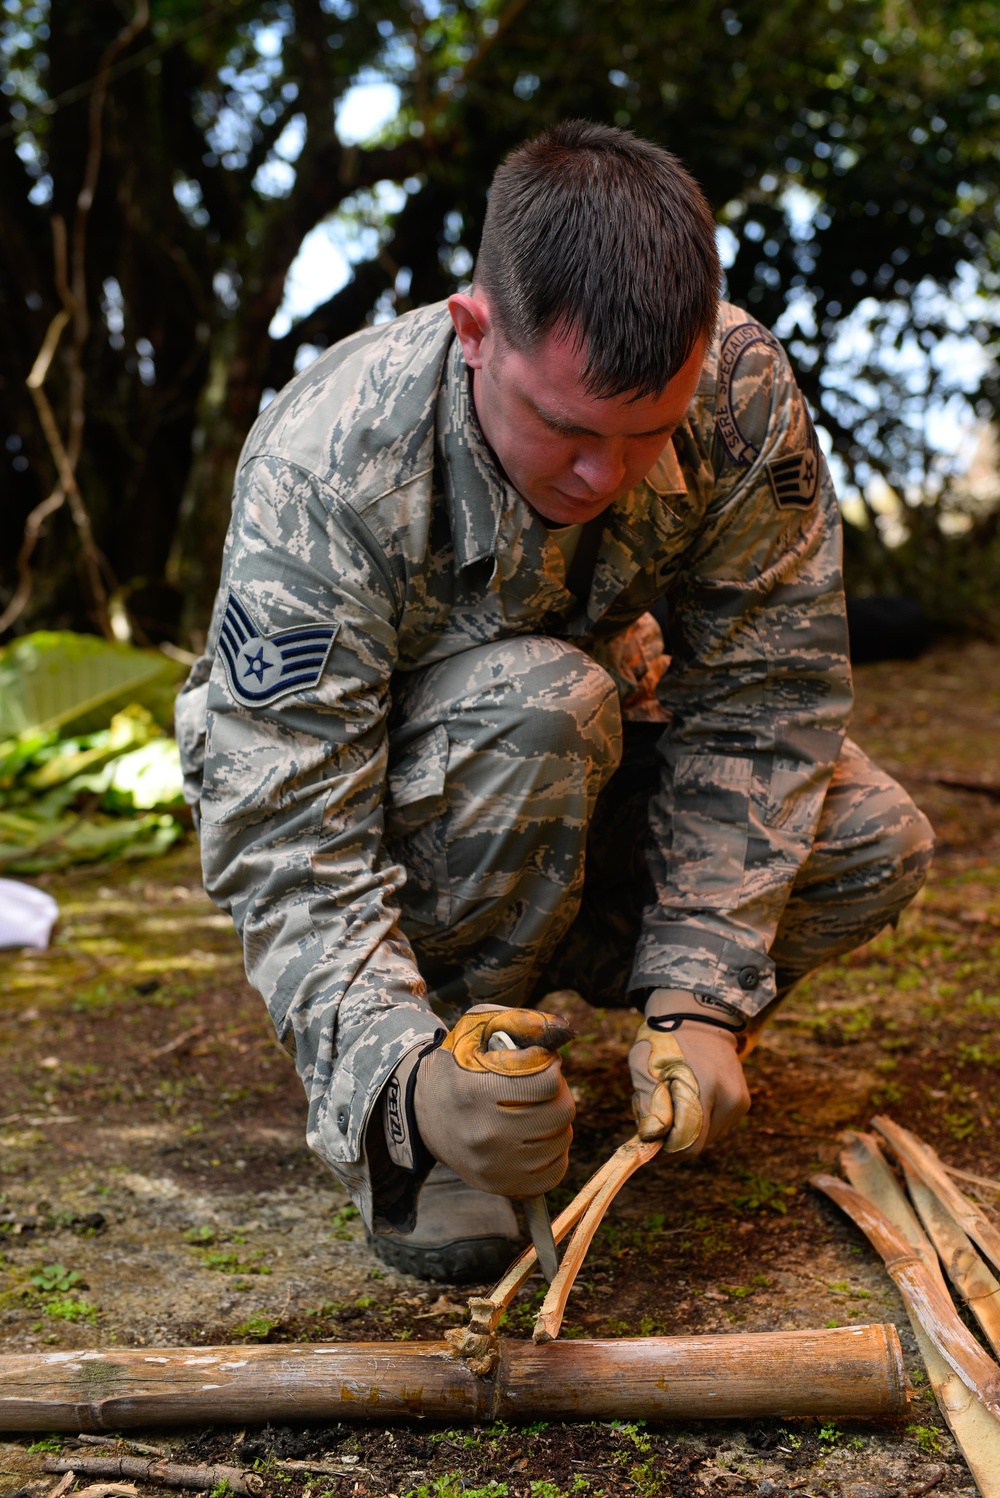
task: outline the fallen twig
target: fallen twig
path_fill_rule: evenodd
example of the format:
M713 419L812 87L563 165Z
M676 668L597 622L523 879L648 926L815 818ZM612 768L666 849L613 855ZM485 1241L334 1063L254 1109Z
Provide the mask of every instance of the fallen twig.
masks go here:
M182 1053L198 1039L206 1034L208 1026L202 1022L192 1028L146 1054L143 1060L147 1063L172 1055L177 1055Z
M981 1186L995 1192L1000 1193L1000 1180L987 1177L950 1165L944 1164L944 1168L950 1176Z
M303 1472L333 1476L348 1476L367 1475L370 1469L357 1465L357 1458L343 1460L341 1463L311 1461L291 1459L273 1461L273 1465L278 1471Z
M70 1458L49 1457L44 1460L44 1469L49 1472L74 1472L78 1474L127 1478L185 1489L208 1490L226 1482L233 1493L254 1498L263 1492L265 1482L259 1474L228 1466L183 1465L160 1459L111 1455L105 1456L77 1456Z
M64 1473L60 1480L51 1491L47 1498L62 1498L62 1496L72 1485L76 1478L76 1474L74 1470L70 1470Z
M143 1443L124 1436L120 1437L103 1436L84 1433L80 1433L72 1439L81 1444L108 1446L117 1446L120 1442L129 1446L132 1450L146 1455L164 1458L170 1455L164 1449Z
M137 1487L132 1483L107 1482L88 1485L85 1489L77 1490L72 1498L134 1498L138 1493Z
M1000 785L985 782L966 776L958 774L938 774L931 777L933 782L944 787L962 790L985 796L987 798L1000 801Z

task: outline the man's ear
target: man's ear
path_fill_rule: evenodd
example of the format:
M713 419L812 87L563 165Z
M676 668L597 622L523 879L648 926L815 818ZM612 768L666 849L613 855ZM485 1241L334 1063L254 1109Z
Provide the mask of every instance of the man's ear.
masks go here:
M482 368L485 358L484 342L488 339L492 329L490 310L485 298L473 288L471 293L457 293L448 298L448 309L467 364L472 369Z

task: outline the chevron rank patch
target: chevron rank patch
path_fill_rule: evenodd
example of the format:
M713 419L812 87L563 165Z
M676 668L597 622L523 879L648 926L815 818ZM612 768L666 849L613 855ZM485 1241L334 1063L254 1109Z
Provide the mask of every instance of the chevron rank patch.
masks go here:
M270 636L262 636L252 617L235 593L230 592L221 626L218 648L224 663L230 689L238 702L247 706L267 705L294 691L308 690L318 685L338 626L305 625L293 627Z
M785 456L769 463L767 469L777 505L781 508L806 509L811 508L818 492L820 467L816 448L811 446L806 450Z

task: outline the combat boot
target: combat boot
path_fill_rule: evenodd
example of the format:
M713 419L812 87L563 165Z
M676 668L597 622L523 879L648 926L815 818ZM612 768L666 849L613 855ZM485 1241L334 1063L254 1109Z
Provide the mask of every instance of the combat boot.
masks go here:
M460 1178L450 1167L437 1162L430 1173L420 1193L414 1231L404 1236L384 1234L368 1235L369 1247L383 1262L418 1279L457 1284L487 1284L497 1281L521 1247L519 1228L513 1208L507 1198L478 1191Z

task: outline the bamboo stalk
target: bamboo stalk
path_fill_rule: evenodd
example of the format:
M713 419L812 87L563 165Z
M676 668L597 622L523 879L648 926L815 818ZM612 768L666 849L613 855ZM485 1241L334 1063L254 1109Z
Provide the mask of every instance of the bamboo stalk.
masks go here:
M960 1321L950 1297L938 1278L931 1275L922 1260L884 1215L858 1191L838 1178L825 1174L811 1177L811 1183L837 1203L865 1234L882 1257L887 1269L900 1291L912 1323L920 1325L947 1365L995 1417L1000 1418L1000 1371Z
M1000 1357L1000 1283L980 1258L969 1238L929 1187L912 1169L904 1159L903 1164L911 1197L943 1263L950 1280L977 1320L995 1353Z
M807 1415L837 1418L895 1418L906 1414L909 1395L897 1333L891 1324L809 1331L549 1343L545 1346L498 1339L490 1378L478 1377L448 1342L308 1344L40 1353L0 1356L0 1430L81 1431L175 1424L260 1421L431 1418L482 1423L498 1418L624 1419L729 1418Z
M895 1153L924 1181L958 1224L979 1247L995 1268L1000 1272L1000 1232L979 1208L953 1182L936 1152L917 1137L885 1116L877 1116L871 1123L887 1139Z
M983 1498L1000 1498L1000 1424L948 1365L917 1318L910 1314L914 1335L939 1407L978 1485ZM945 1290L937 1256L909 1206L900 1185L881 1154L877 1141L870 1135L849 1133L847 1147L840 1158L855 1188L879 1208L921 1256Z

